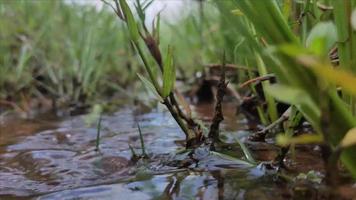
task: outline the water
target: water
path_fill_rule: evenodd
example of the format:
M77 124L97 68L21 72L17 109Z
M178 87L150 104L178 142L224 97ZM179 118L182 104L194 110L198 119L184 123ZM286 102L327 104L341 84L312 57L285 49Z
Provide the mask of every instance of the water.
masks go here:
M113 115L103 115L100 150L95 152L96 129L95 125L87 126L84 122L85 115L58 119L50 116L40 116L33 120L21 120L14 118L7 118L0 122L0 199L149 199L290 199L295 195L291 185L284 181L277 179L274 172L269 173L264 167L251 165L210 154L199 162L186 168L178 168L180 162L184 162L187 157L183 154L175 154L184 147L184 135L173 120L169 113L152 111L148 113L138 114L131 109L122 109ZM225 105L226 120L223 125L223 129L228 131L224 136L228 141L246 134L246 122L241 117L237 117L233 109L234 105ZM322 170L322 166L319 162L315 162L317 155L305 150L305 153L297 154L301 160L313 163L304 168L302 163L294 163L290 161L292 167L296 168L298 172L316 168ZM259 143L249 145L255 150L254 156L260 160L268 160L277 154L276 148L272 145ZM138 121L142 129L144 139L150 159L136 162L131 160L132 154L129 148L129 143L137 153L141 153L139 136L137 128ZM208 122L212 115L212 105L202 105L195 108L199 118ZM232 149L229 153L237 157L242 157L241 151Z

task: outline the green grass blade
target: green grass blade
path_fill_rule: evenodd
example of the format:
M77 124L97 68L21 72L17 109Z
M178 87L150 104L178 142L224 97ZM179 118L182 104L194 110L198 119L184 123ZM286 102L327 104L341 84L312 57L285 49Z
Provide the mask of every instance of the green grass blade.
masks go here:
M172 49L169 46L166 59L164 64L163 71L163 86L162 97L165 98L170 94L174 87L175 79L175 69L173 61Z
M102 118L102 114L100 114L100 115L97 126L97 130L96 145L96 149L94 150L98 151L99 150L100 140L101 126Z
M126 1L127 0L119 0L121 8L125 16L127 24L130 34L132 41L137 42L138 42L140 36L139 33L137 25L133 15L130 8L129 7Z

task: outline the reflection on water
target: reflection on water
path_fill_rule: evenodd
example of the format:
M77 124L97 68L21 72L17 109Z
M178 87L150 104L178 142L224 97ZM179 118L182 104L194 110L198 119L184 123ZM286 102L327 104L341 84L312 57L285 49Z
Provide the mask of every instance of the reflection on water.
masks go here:
M100 151L95 151L96 128L86 126L83 120L84 116L79 116L62 119L39 118L31 121L13 119L0 122L0 199L140 199L277 199L287 199L291 197L290 187L283 182L276 181L260 167L252 167L241 162L237 162L214 156L209 156L202 160L195 166L185 169L179 169L170 163L175 159L180 160L174 154L178 149L183 147L182 143L184 136L169 114L153 112L140 115L135 115L131 109L124 109L114 114L103 116ZM246 133L244 121L236 117L233 109L225 105L227 120L223 123L223 128L233 134ZM130 160L131 156L129 144L134 147L136 151L140 152L140 142L137 127L137 121L141 124L145 143L151 159L135 163ZM251 145L253 149L257 149L256 158L263 158L270 155L275 155L276 150L266 144ZM194 108L199 116L209 118L212 114L208 105ZM237 152L233 152L237 156L242 156ZM311 158L316 159L312 155L306 154ZM225 138L230 138L228 133Z
M268 199L272 198L277 199L283 199L283 195L289 195L282 187L277 189L277 185L273 186L266 184L272 181L267 178L265 182L259 177L246 177L246 171L237 169L233 170L229 170L221 170L206 172L189 172L189 171L163 175L157 175L148 180L136 181L89 187L85 187L77 189L63 191L42 196L38 199L115 199L245 199L245 197L261 199Z

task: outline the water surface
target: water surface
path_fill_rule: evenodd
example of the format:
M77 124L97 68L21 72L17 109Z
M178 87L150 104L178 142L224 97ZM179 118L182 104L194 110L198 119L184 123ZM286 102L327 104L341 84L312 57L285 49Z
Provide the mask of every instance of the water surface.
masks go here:
M22 120L15 118L1 119L0 130L0 199L150 199L289 199L295 196L291 185L284 181L276 179L276 175L260 166L253 166L214 155L210 155L200 161L185 168L179 168L179 162L184 162L186 154L175 154L184 147L184 135L173 120L169 113L154 110L148 113L138 114L131 109L122 109L116 113L103 116L100 147L100 151L95 151L95 144L97 131L95 125L88 126L85 122L86 115L62 118L58 118L45 115L32 120ZM222 126L224 131L223 136L227 141L234 141L234 137L241 137L248 134L246 122L242 116L236 115L233 105L226 104L225 109L226 119ZM304 153L295 154L305 163L289 161L290 166L305 172L316 168L322 170L322 164L315 161L319 153L311 153L308 148ZM277 154L277 147L268 144L260 143L251 146L254 151L254 157L259 160L270 160ZM133 147L138 155L141 151L137 123L141 126L146 148L150 158L136 162L131 161L132 155L129 145ZM194 109L200 119L207 122L212 118L212 105L201 105ZM229 153L238 158L243 158L241 151L232 149ZM309 195L318 195L313 190ZM306 162L314 163L306 166Z

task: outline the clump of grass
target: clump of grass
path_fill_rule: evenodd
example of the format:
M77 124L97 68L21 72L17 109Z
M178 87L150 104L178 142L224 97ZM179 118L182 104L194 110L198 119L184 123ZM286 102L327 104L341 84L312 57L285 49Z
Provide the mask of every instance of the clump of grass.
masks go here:
M204 142L205 138L199 124L192 118L190 109L188 104L183 101L181 106L178 101L176 95L181 96L177 90L174 87L176 79L176 71L173 59L173 52L171 47L167 47L167 55L163 62L161 51L159 47L159 16L150 33L145 24L145 8L152 2L150 1L144 2L142 5L138 0L135 5L139 20L136 20L129 6L125 0L114 0L116 6L114 9L117 16L126 23L130 36L130 40L135 48L143 63L144 68L148 75L148 79L141 75L138 76L142 81L158 98L160 102L164 104L184 133L186 137L186 148L190 148L198 146ZM225 80L225 73L224 69L225 65L225 54L223 58L221 80L220 80L215 111L215 116L211 125L210 131L207 137L210 139L205 142L211 144L211 148L219 139L219 123L223 120L222 103L227 84ZM150 57L148 57L142 45L146 45ZM150 58L154 60L154 63L150 62ZM112 7L114 7L105 1L104 2ZM181 107L186 108L183 111ZM181 101L185 99L180 98Z
M145 2L147 3L142 5L137 0L136 5L136 10L139 16L139 24L135 19L129 6L126 1L122 0L119 1L115 0L115 11L118 17L126 23L130 36L130 40L142 60L146 72L147 72L149 79L147 79L143 76L139 76L144 83L157 95L159 99L167 108L186 136L187 146L189 148L202 142L203 135L199 125L192 118L182 111L175 95L174 84L176 80L175 67L173 60L173 50L168 46L167 55L163 63L163 61L161 52L159 48L159 19L153 28L152 32L149 32L145 24L145 10L150 3L151 2ZM150 62L146 55L142 46L142 42L146 46L152 59L156 62L154 63ZM161 78L162 80L162 84L158 83ZM159 71L161 76L159 76Z
M121 29L122 24L115 23L115 17L105 9L99 10L92 6L71 4L56 0L43 2L29 1L5 1L0 4L0 27L7 27L0 30L0 39L2 44L0 48L1 55L0 62L0 96L8 105L12 103L22 107L20 102L25 101L28 105L32 99L47 99L56 102L57 106L75 104L89 104L114 92L119 88L127 87L128 83L135 79L136 69L135 60L130 59L131 53L130 46L124 43L127 36ZM117 34L107 34L115 31ZM132 89L136 88L131 83ZM53 12L54 8L58 12Z
M338 44L341 51L340 62L343 68L352 68L349 57L343 54L353 50L353 40L342 40L345 33L350 29L349 14L340 8L352 8L351 4L341 1L335 4L333 11L338 21L338 43L333 31L335 26L333 22L323 22L329 20L334 20L328 16L316 18L317 25L308 23L307 18L300 19L303 26L297 28L303 33L309 33L305 36L296 34L289 24L290 15L284 16L280 6L293 6L283 2L274 0L260 1L242 1L235 1L241 14L239 19L235 21L235 26L239 28L246 39L246 45L258 53L255 58L264 62L269 73L274 73L279 83L264 87L264 92L279 101L288 103L296 107L313 126L318 137L314 140L305 139L300 141L318 143L322 140L328 170L335 174L336 165L335 156L340 152L335 150L350 129L356 126L356 122L353 109L354 104L351 97L356 94L348 89L348 85L354 84L353 80L354 76L333 68L327 55L333 45ZM354 176L356 176L356 160L352 157L356 151L355 147L348 146L341 152L341 160ZM316 1L307 1L304 10L316 16L322 16L321 11L310 11L311 7L316 7ZM338 95L338 90L336 85L341 86L342 97ZM270 51L264 51L267 47Z

